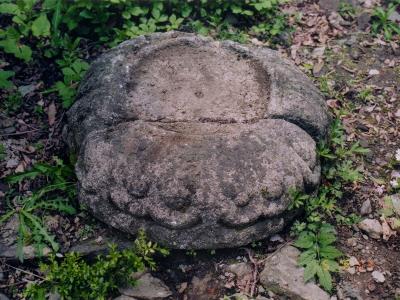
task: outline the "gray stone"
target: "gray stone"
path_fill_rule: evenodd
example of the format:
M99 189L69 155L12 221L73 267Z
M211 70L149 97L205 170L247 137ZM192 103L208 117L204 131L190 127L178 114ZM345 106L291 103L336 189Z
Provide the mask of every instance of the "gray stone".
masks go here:
M313 300L317 299L322 300L328 300L330 299L329 295L314 283L310 282L304 283L304 268L298 266L297 261L300 251L292 246L285 246L277 252L266 261L264 269L260 275L260 281L264 288L271 290L276 294L280 295L284 295L292 299L296 299Z
M400 21L400 15L397 11L393 11L389 17L389 21L390 20L394 22L399 23Z
M339 299L346 299L363 300L363 297L362 297L359 289L355 286L349 282L342 282L337 288L337 294Z
M315 148L316 142L325 136L329 120L324 99L308 78L289 62L281 58L277 52L268 49L241 45L230 41L219 42L191 34L171 32L141 37L123 43L98 59L91 67L80 87L77 101L68 113L68 126L64 133L71 148L80 154L76 168L79 184L79 199L97 217L113 227L134 234L141 228L153 239L171 248L192 249L235 247L265 238L279 231L293 216L286 212L290 203L289 188L312 191L318 185L320 178L320 167Z
M358 16L357 19L357 26L359 30L363 31L367 29L370 24L369 23L371 19L371 15L367 12L364 12Z
M234 274L238 277L240 278L248 274L252 273L252 268L250 264L243 262L239 263L232 264L227 266L226 271L227 271Z
M119 290L122 295L136 298L141 299L150 300L163 299L168 297L172 295L172 293L166 285L159 279L154 277L150 274L146 273L139 278L136 284L137 285L120 288Z
M6 295L0 292L0 300L10 300Z
M337 12L339 7L340 1L338 0L319 0L319 5L321 9L325 11L330 13L331 12Z
M385 282L385 278L382 272L378 271L373 271L371 275L372 275L372 276L375 281L375 282L380 283L381 283Z
M374 219L365 219L359 223L358 226L359 228L365 232L372 238L376 239L380 239L382 235L383 231L383 230L382 226L378 220Z
M363 215L367 215L373 212L372 211L371 201L368 199L364 201L360 209L360 214Z

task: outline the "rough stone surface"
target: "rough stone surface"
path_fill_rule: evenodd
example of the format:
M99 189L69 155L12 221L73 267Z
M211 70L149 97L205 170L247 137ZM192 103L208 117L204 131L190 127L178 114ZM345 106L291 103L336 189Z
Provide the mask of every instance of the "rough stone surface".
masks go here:
M166 285L159 279L154 277L150 273L146 273L139 278L135 286L131 286L120 289L120 293L124 296L126 296L141 299L150 300L163 299L168 297L172 295L172 293Z
M382 235L383 231L382 225L381 224L378 220L374 219L365 219L359 223L358 226L359 228L365 232L372 238L376 239L380 239Z
M373 212L372 211L371 201L368 199L364 201L360 209L360 214L363 215L367 215Z
M311 191L319 184L320 168L315 149L316 141L324 137L329 122L324 99L306 76L272 50L245 46L232 42L218 42L191 34L170 32L142 37L123 43L98 59L92 66L80 88L77 101L68 113L67 141L72 149L80 154L76 169L80 185L79 198L98 218L116 228L134 234L142 227L152 239L172 248L194 249L232 247L246 244L266 237L282 229L287 220L292 217L286 212L290 201L289 188Z
M260 281L264 288L272 291L276 294L285 296L291 299L314 300L316 299L321 300L329 300L330 298L328 294L312 282L304 283L304 268L298 266L297 261L300 251L291 246L285 246L267 260L264 269L260 275Z

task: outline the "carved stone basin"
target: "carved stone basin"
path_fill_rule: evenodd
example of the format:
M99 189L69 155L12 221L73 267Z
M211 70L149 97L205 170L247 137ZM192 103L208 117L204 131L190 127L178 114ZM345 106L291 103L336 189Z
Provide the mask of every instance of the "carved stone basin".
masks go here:
M320 168L315 143L325 135L328 123L328 117L324 99L306 76L271 49L244 46L233 42L219 42L191 34L168 32L130 40L109 51L93 63L79 90L78 99L68 113L68 144L80 155L76 167L79 184L79 198L97 218L116 228L134 234L141 228L153 239L171 248L190 249L216 248L240 246L266 237L280 230L294 215L286 210L290 202L289 189L312 191L319 184Z

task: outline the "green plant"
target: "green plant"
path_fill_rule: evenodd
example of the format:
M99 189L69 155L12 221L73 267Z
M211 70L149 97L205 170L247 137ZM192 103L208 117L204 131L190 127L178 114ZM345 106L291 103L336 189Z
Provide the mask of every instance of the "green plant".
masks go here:
M55 211L68 214L75 214L75 209L71 204L71 200L75 195L75 177L73 171L70 166L66 165L59 159L55 158L55 165L51 165L42 163L35 164L32 169L23 173L10 176L6 180L11 184L17 183L27 179L33 179L40 176L46 180L46 184L42 187L32 193L23 196L23 195L11 193L7 195L6 200L7 210L4 215L0 217L0 226L16 214L18 220L18 233L17 256L22 262L24 258L23 247L27 244L33 244L38 254L42 256L43 250L46 245L50 246L52 250L58 251L59 246L52 235L48 232L44 223L43 218L49 213Z
M305 267L305 280L307 281L316 276L323 288L329 291L332 289L332 280L330 272L338 272L338 265L336 260L343 255L334 245L336 233L332 225L327 223L335 219L337 223L350 225L359 220L359 217L353 214L346 216L337 205L337 201L342 198L344 186L362 180L362 176L356 168L354 160L355 156L364 154L369 151L358 144L360 143L347 144L345 138L345 131L339 119L336 119L332 124L328 140L319 143L317 151L322 161L322 169L323 183L320 187L317 192L312 195L308 195L296 190L290 190L290 194L292 199L289 209L303 209L306 217L304 222L296 221L292 228L292 233L298 236L294 246L302 249L303 251L299 259L299 264Z
M64 299L107 299L115 293L119 287L129 283L134 285L135 281L131 276L132 272L142 271L147 266L154 267L155 263L152 256L157 253L164 255L168 255L168 251L147 240L143 232L141 232L135 242L134 248L118 251L116 245L111 245L107 256L99 255L96 259L94 263L90 264L84 260L78 253L68 253L60 263L55 256L51 256L48 264L41 264L41 270L45 274L45 278L41 283L32 285L27 288L24 293L28 299L40 300L45 299L45 295L50 292L57 292Z
M89 66L86 62L80 59L76 59L76 60L72 62L69 66L64 66L61 70L64 77L63 81L59 81L55 83L53 91L57 91L59 95L62 100L63 108L69 108L73 104L76 92L77 87L80 81L83 77L87 70L88 70Z
M371 28L373 33L376 34L383 33L384 38L387 40L391 40L395 34L400 35L400 25L390 19L390 16L396 11L398 4L390 3L386 11L383 7L376 7L373 12L372 19L372 24Z
M8 15L12 16L12 22L13 26L9 26L4 30L0 30L0 47L7 53L13 54L16 58L20 58L26 62L30 61L32 57L32 49L21 41L30 37L31 36L38 39L44 37L48 37L50 34L50 24L46 13L34 10L35 0L21 0L14 3L4 3L0 4L0 14Z
M23 98L20 93L16 91L11 93L6 96L5 100L1 106L7 112L15 112L18 110L19 110L23 103Z
M298 261L298 264L305 267L304 276L305 283L306 282L317 277L318 281L325 290L330 291L332 288L332 281L331 272L339 272L339 264L335 261L343 255L333 244L336 240L336 231L332 225L326 223L314 224L312 223L307 226L307 229L301 232L294 245L302 250L301 254Z
M15 87L12 81L8 80L15 75L15 72L11 71L0 70L0 89L11 89L15 88Z
M371 87L369 86L365 87L365 88L358 92L357 97L359 99L365 102L369 101L373 101L374 99L373 91Z
M338 11L340 15L341 16L346 20L353 20L356 15L356 11L355 7L351 4L345 1L340 1L339 5L339 9Z

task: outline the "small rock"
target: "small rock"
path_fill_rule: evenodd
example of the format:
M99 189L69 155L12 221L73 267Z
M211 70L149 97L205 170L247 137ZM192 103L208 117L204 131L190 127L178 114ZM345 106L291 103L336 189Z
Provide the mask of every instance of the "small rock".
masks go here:
M369 25L369 23L371 19L371 15L369 13L365 12L358 16L357 21L357 26L360 31L363 31L367 29Z
M356 271L355 267L351 267L347 269L347 272L352 275L353 275L357 272Z
M359 49L355 47L351 47L349 51L350 56L355 60L358 60L360 58L361 54Z
M400 15L397 11L393 11L389 17L389 21L390 19L391 21L399 23L400 21Z
M363 298L358 288L354 286L351 283L345 282L343 283L342 283L340 287L337 288L337 294L339 299L350 299L363 300Z
M370 71L369 69L368 75L371 76L379 75L380 73L380 71L375 69L371 69Z
M284 241L284 240L279 234L275 234L271 236L270 239L271 242L278 242L283 243Z
M339 7L340 1L338 0L319 0L319 4L320 8L326 12L337 12Z
M234 274L238 277L242 277L252 272L252 269L250 265L246 263L242 262L243 263L238 263L229 265L227 266L226 271L227 271Z
M119 290L122 295L141 299L150 300L163 299L168 297L172 295L172 293L166 285L159 279L154 277L150 273L146 273L138 279L137 284L133 286L124 287Z
M297 261L300 251L292 246L285 246L278 251L266 261L264 269L260 275L260 283L268 290L272 290L274 293L282 295L291 295L293 299L312 300L318 299L321 300L328 300L330 299L329 295L314 283L310 282L304 283L304 268L298 266Z
M194 276L188 289L187 295L188 299L205 300L214 299L218 299L218 295L220 292L221 287L220 285L221 283L214 280L211 273L207 273L206 275L201 278Z
M381 273L383 272L377 271L373 271L371 275L372 275L372 276L375 281L375 282L380 283L381 283L385 282L385 278L383 274Z
M32 84L21 86L18 87L18 90L23 97L32 92L37 88L37 84L33 83Z
M6 295L0 292L0 300L10 300Z
M367 215L371 213L372 211L371 201L368 199L364 201L360 209L360 214L363 215Z
M376 239L380 239L381 236L383 232L383 230L382 226L378 220L372 219L366 219L362 221L361 221L358 225L359 228L364 231L372 238Z
M359 263L359 262L356 257L352 256L349 258L349 265L352 267L361 265Z
M357 239L355 238L349 238L348 240L347 238L346 244L349 246L353 247L357 246Z
M137 298L127 296L123 295L120 296L116 298L113 299L115 300L136 300Z
M6 168L11 169L12 169L18 166L19 162L17 159L13 158L11 159L9 159L6 164Z
M49 297L48 300L61 300L61 295L59 293L55 292L54 293L50 293L48 297Z

